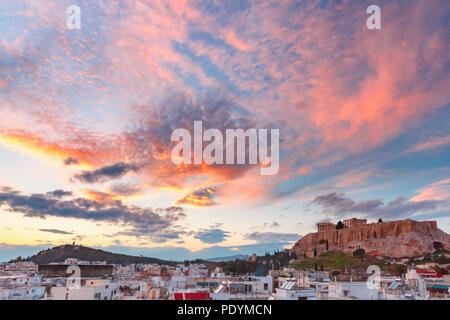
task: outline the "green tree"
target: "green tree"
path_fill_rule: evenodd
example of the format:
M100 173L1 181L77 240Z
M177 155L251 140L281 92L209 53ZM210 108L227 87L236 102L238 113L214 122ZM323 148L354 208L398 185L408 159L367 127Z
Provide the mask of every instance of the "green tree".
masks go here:
M433 244L434 249L443 249L444 247L442 243L437 241L434 241Z
M365 254L365 250L363 249L358 249L354 251L353 250L353 255L354 257L358 257L362 259L363 258Z
M407 267L403 265L397 265L396 268L397 275L400 276L403 274L407 273Z

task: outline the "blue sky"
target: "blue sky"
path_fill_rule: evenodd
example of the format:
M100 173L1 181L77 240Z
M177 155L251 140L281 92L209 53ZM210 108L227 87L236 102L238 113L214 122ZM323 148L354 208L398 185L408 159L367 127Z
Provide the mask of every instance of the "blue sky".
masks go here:
M314 229L316 222L349 218L437 220L439 228L450 233L449 195L450 121L449 1L245 1L166 1L162 3L141 0L83 1L5 1L0 4L0 200L0 260L27 256L49 246L75 242L83 245L177 260L254 253L286 248ZM201 120L206 128L277 128L280 132L280 168L275 176L261 176L259 166L175 165L171 160L171 132L178 127L192 130L194 121ZM381 7L382 30L369 30L366 26L368 4L377 4ZM81 29L67 29L66 8L74 3L81 8Z

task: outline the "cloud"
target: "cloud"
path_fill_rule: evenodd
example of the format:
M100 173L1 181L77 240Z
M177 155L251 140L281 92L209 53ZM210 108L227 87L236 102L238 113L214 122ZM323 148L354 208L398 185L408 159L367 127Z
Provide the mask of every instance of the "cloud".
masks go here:
M128 230L120 231L112 235L104 235L108 237L126 236L130 236L135 237L138 239L146 239L154 243L165 243L171 240L178 240L177 242L181 241L180 238L182 236L188 236L194 233L191 231L186 231L182 229L178 226L173 226L160 230L156 230L152 233L148 233L145 229L139 228L135 228Z
M146 186L144 185L135 185L120 183L115 183L117 184L113 184L110 188L110 191L117 195L124 196L131 196L141 194L143 190Z
M129 111L129 117L138 124L131 128L123 137L129 153L133 155L135 161L146 161L148 164L142 174L147 178L147 182L154 185L174 187L180 188L188 185L194 176L206 176L218 183L240 178L242 174L251 169L251 166L204 165L175 165L171 159L171 151L175 143L171 141L171 133L178 128L187 129L192 135L194 121L202 121L203 129L216 128L225 133L225 129L241 128L246 129L255 127L255 120L250 117L248 113L239 108L230 95L220 90L206 90L203 97L197 98L187 92L172 92L163 98L161 102L155 105L154 101L131 107ZM135 155L139 155L138 159Z
M436 200L450 200L450 179L445 179L433 183L424 188L420 189L417 193L419 193L410 200L412 201Z
M367 213L372 212L381 206L382 206L383 202L377 199L373 200L363 201L357 203L341 194L337 193L332 193L324 195L315 197L313 203L323 206L325 212L334 214L336 216L345 216L351 213Z
M175 202L176 205L191 205L200 207L216 205L216 204L213 200L217 195L218 191L217 187L211 186L213 187L204 188L196 191L187 195L180 199Z
M176 222L185 217L185 214L182 208L178 207L159 208L154 210L150 208L142 208L124 205L120 200L109 202L100 202L83 198L75 198L68 200L63 200L56 198L50 197L46 194L41 194L23 195L19 192L7 187L2 187L0 190L0 205L9 211L23 214L23 216L45 218L51 216L82 219L101 222L122 223L133 227L135 231L142 233L142 234L156 232L169 228Z
M84 190L84 192L88 198L94 200L102 202L109 201L119 200L132 197L137 196L143 195L143 192L147 185L132 185L128 184L118 183L119 184L114 184L107 189L103 191L88 189Z
M382 200L376 199L356 202L340 193L331 193L314 198L313 203L314 203L322 207L322 213L329 214L341 218L354 214L360 214L365 217L370 218L397 219L409 218L418 213L435 210L441 202L435 200L411 201L404 197L398 197L385 205Z
M149 184L165 187L183 188L190 184L192 176L207 175L216 184L228 180L239 180L249 167L174 166L170 161L170 134L173 129L191 127L193 120L203 120L206 125L216 128L240 126L264 127L266 123L282 124L285 150L283 169L300 168L297 174L307 174L311 165L318 173L314 161L334 161L378 147L408 130L409 126L447 102L448 72L445 57L449 45L445 42L445 2L437 1L431 5L391 3L383 7L383 14L393 17L386 26L390 33L370 33L358 22L365 11L364 4L354 3L320 5L316 3L275 3L264 5L258 2L235 7L220 3L214 4L214 9L186 2L181 4L171 1L165 5L153 3L142 6L102 6L88 12L85 21L93 21L108 27L98 32L97 25L86 22L83 27L87 34L95 34L94 40L81 35L77 41L65 34L54 14L60 10L57 5L47 8L34 23L24 26L23 32L17 41L4 44L1 49L8 62L1 66L8 80L13 108L5 109L9 116L16 115L18 123L3 125L5 129L26 128L34 131L16 135L10 130L5 130L6 139L11 138L23 148L34 148L61 160L73 159L96 168L119 162L133 163L143 160L151 163L138 174ZM56 34L45 47L38 50L43 24ZM17 111L33 109L26 118L32 125L26 127ZM38 13L41 2L35 5L22 4L32 12ZM264 197L261 192L246 191L248 198ZM30 79L26 92L22 92L22 76ZM86 182L110 177L96 178L90 175L79 177ZM80 91L90 98L81 103L77 97ZM15 9L7 6L4 11L19 14ZM415 28L406 28L412 20L416 21ZM273 183L275 187L285 181L281 179ZM432 27L428 23L430 17L436 22ZM402 41L408 43L407 47L397 46ZM89 105L89 110L74 105ZM264 192L268 193L273 189L264 187ZM290 194L279 192L276 197Z
M205 243L211 244L218 243L225 241L229 236L229 232L227 232L217 228L213 228L209 229L203 229L199 231L195 234L194 238L199 240Z
M292 242L297 241L301 239L302 235L294 233L285 233L263 232L254 232L245 235L245 238L249 240L253 240L258 242L259 243L267 243L288 242Z
M275 221L270 224L268 223L264 223L263 228L269 227L267 228L279 228L280 226L281 225L277 222Z
M450 135L446 135L448 136L433 137L428 139L427 141L419 143L413 146L408 152L416 152L428 150L433 149L450 144Z
M64 159L63 163L67 166L72 165L78 165L79 163L78 159L71 157L67 157L69 158Z
M47 192L46 195L47 196L51 198L59 198L68 197L73 195L73 192L69 191L65 191L60 189L56 190L50 192Z
M311 173L312 171L312 169L310 168L300 168L296 170L297 173L301 175L306 175Z
M108 180L120 178L129 172L136 172L143 167L135 164L128 164L120 162L113 165L107 166L91 171L83 171L79 174L74 175L73 178L75 180L86 183L102 183Z
M64 163L68 156L78 160L79 164L88 165L98 165L102 159L108 159L113 153L109 137L104 137L99 141L93 138L91 132L75 129L68 132L66 131L60 132L61 129L56 127L49 130L55 133L59 138L58 140L49 139L48 132L45 134L35 131L33 132L22 129L6 129L2 130L0 126L0 144L11 150L22 152L35 156L53 160L56 159ZM44 109L39 111L39 113L44 113L51 111ZM51 127L55 124L49 124Z
M104 192L95 190L87 189L88 190L84 190L85 196L92 200L98 201L101 202L105 202L117 200L117 199L116 195L108 192Z
M368 31L364 24L366 4L358 1L304 1L240 2L218 1L206 6L194 2L170 0L162 2L113 1L109 6L94 6L83 13L83 33L68 33L60 16L64 9L61 3L39 0L31 1L17 0L17 7L11 1L1 2L0 11L19 19L2 27L0 75L0 112L4 116L0 124L0 144L12 150L56 160L60 166L69 158L90 170L79 174L80 181L88 183L104 182L133 172L147 185L190 192L180 202L210 206L219 200L197 191L207 186L220 185L221 198L227 198L226 205L237 202L244 206L253 201L276 203L282 198L300 192L305 184L312 187L345 171L344 166L359 157L359 161L348 175L335 183L336 188L372 183L377 177L360 171L361 163L379 166L405 149L386 149L386 145L404 136L407 141L419 141L417 132L432 116L445 123L444 105L448 105L450 77L448 59L448 1L391 1L383 4L383 32ZM247 166L175 166L170 159L170 133L177 128L191 128L193 120L203 120L205 127L221 129L278 126L281 130L282 144L279 176L263 179L252 174L252 168ZM370 214L364 207L373 206L375 211L387 206L376 200L366 203L335 200L338 212L348 208ZM447 125L443 130L427 136L437 136L414 146L415 150L430 150L446 143ZM121 192L112 188L91 194L94 201L113 203ZM131 165L145 161L146 166L137 171L123 168L112 175L98 172L121 163ZM396 205L407 211L408 200ZM133 194L134 190L123 191L123 195ZM199 186L197 178L207 179ZM72 169L64 166L60 170L66 172ZM423 162L413 169L423 169Z
M73 232L69 232L61 230L55 229L39 229L39 231L43 232L47 232L57 234L61 234L66 235L73 234Z

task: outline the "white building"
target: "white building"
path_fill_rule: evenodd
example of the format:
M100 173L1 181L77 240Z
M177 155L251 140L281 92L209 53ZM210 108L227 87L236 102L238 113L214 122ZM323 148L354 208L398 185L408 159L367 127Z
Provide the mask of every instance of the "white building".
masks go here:
M382 299L382 294L377 288L369 289L367 282L329 282L328 285L328 298L333 300L346 299L372 300L378 300Z
M274 296L275 300L316 300L317 298L316 290L312 288L302 288L297 286L297 281L284 281L280 288L275 288L276 292Z
M273 289L273 279L270 275L266 277L246 277L241 281L223 281L214 291L211 295L211 299L216 300L247 300L264 299L268 299Z
M221 278L226 277L225 273L223 272L222 268L218 267L216 267L214 271L214 272L211 273L211 277L214 278Z
M54 300L110 300L114 298L120 291L118 283L112 283L106 280L96 279L92 280L86 280L86 284L78 288L72 288L64 286L52 287L51 290L51 295Z
M188 275L194 277L207 277L209 274L207 267L203 264L191 264L189 267Z
M45 290L46 290L45 286L12 286L8 287L4 287L0 288L0 300L30 300L43 299L45 296Z

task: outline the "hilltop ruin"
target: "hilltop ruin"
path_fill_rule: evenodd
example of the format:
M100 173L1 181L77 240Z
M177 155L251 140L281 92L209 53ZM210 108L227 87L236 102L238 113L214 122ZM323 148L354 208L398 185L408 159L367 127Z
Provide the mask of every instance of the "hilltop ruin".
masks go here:
M318 231L314 233L310 233L305 236L294 245L291 250L299 256L314 257L314 249L318 255L327 251L340 251L349 254L358 249L364 249L366 253L382 256L387 256L395 258L410 257L415 257L434 252L437 247L450 250L450 235L437 228L437 221L416 221L408 219L404 220L383 222L369 223L364 219L351 218L353 219L344 220L341 226L331 223L317 223Z

